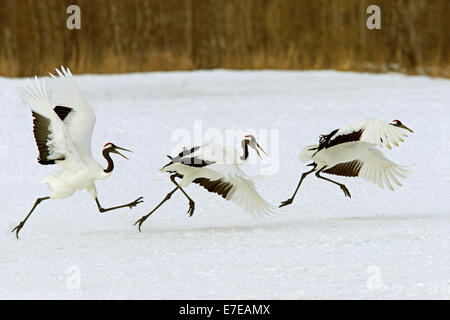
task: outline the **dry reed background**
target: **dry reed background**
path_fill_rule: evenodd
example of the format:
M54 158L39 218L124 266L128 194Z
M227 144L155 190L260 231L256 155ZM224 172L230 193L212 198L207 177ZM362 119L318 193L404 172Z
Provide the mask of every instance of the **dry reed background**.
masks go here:
M435 76L450 77L450 18L450 0L195 0L2 0L0 6L0 75L19 76L43 75L58 65L68 65L75 73L114 73L159 70L185 70L215 68L250 69L332 69L377 72L394 71ZM367 30L366 25L366 7L375 3L381 7L381 30ZM66 26L66 9L71 3L81 7L81 30L68 30Z

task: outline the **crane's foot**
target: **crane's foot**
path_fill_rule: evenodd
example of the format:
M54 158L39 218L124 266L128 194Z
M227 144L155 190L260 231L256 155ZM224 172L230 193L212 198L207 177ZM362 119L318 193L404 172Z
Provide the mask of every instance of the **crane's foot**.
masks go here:
M351 198L351 195L349 191L345 185L340 185L341 190L344 192L345 196Z
M165 197L151 212L144 216L140 219L133 224L138 226L139 233L141 230L141 226L145 221L151 215L164 203L171 198L172 194L179 188L175 188L172 192L168 193ZM141 202L143 201L138 201L143 198L141 197L135 201L136 203L136 204Z
M289 199L285 201L282 201L279 207L279 208L292 204L293 200L294 199Z
M143 197L139 197L139 198L132 202L127 205L130 209L131 209L136 206L138 205L136 204L143 203Z
M141 226L146 220L149 216L150 215L145 215L147 216L144 216L140 219L135 222L134 225L138 225L138 229L140 233L141 231Z
M18 235L20 231L24 225L24 221L23 221L19 223L20 224L16 226L11 232L14 232L15 230L16 234L16 238L19 239Z
M187 213L189 216L190 218L193 214L195 209L195 202L191 200L189 203L189 208L187 212Z

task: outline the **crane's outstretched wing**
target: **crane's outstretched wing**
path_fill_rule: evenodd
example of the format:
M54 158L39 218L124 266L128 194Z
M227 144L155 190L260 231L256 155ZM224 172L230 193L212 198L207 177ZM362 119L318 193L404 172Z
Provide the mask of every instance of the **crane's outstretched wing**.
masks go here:
M199 171L201 178L196 178L191 182L198 184L206 189L210 192L215 193L232 202L240 206L245 210L255 215L269 215L275 211L275 208L262 198L257 191L253 180L240 170L238 166L234 165L213 164L209 164L197 169Z
M243 208L247 211L253 214L264 215L269 215L275 212L275 208L262 198L257 191L254 183L252 179L244 174L237 166L235 172L226 178L233 186L229 194L226 199L231 201L235 203Z
M61 67L61 71L56 68L57 76L50 74L52 77L51 87L52 91L52 101L55 106L54 110L58 114L59 118L63 121L73 141L81 152L91 154L91 141L93 129L96 121L95 114L91 106L84 96L77 84L73 76L68 68Z
M58 115L54 110L50 102L46 88L46 84L43 78L40 82L36 76L35 82L23 88L21 92L24 102L30 106L34 118L33 123L33 129L36 142L39 152L38 162L45 165L58 163L65 167L68 164L79 163L79 155L64 124Z
M378 185L379 187L384 188L384 183L389 189L393 190L392 182L399 186L402 186L398 179L399 178L407 178L404 174L408 171L404 167L396 164L385 157L381 151L380 151L374 147L373 148L369 148L362 153L359 158L353 161L338 164L330 168L323 171L325 173L336 175L351 177L361 177Z
M407 129L387 123L383 121L375 119L368 119L370 120L361 121L344 128L340 129L334 134L330 143L334 140L340 137L352 137L359 141L371 143L381 147L384 145L389 149L391 149L391 143L398 147L400 142L404 142L404 138L408 137ZM356 138L355 133L358 133Z

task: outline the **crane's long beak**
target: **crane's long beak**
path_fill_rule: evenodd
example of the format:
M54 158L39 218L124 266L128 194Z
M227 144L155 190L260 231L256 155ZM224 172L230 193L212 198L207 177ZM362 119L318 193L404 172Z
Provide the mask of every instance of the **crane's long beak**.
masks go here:
M266 156L268 156L267 154L263 149L258 143L256 143L257 149L256 147L255 149L259 157L262 159L262 158L257 148L259 148Z
M402 125L399 126L399 127L407 130L411 132L411 133L415 132L413 130L409 128L402 124Z
M116 146L117 147L115 147L113 152L120 155L121 156L128 160L129 160L129 159L118 151L117 150L117 149L129 152L133 152L132 151L127 149Z

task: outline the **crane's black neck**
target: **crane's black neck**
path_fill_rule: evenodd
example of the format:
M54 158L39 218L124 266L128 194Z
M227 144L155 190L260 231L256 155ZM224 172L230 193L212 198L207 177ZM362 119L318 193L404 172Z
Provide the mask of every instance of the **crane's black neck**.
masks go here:
M248 147L249 141L246 139L245 139L243 140L242 141L243 155L239 158L243 161L247 160L247 159L249 155Z
M110 152L112 151L112 148L106 148L108 149L104 149L102 153L104 157L107 161L108 165L106 169L104 169L105 174L106 173L109 173L113 171L114 167L114 165L113 161L110 156Z

